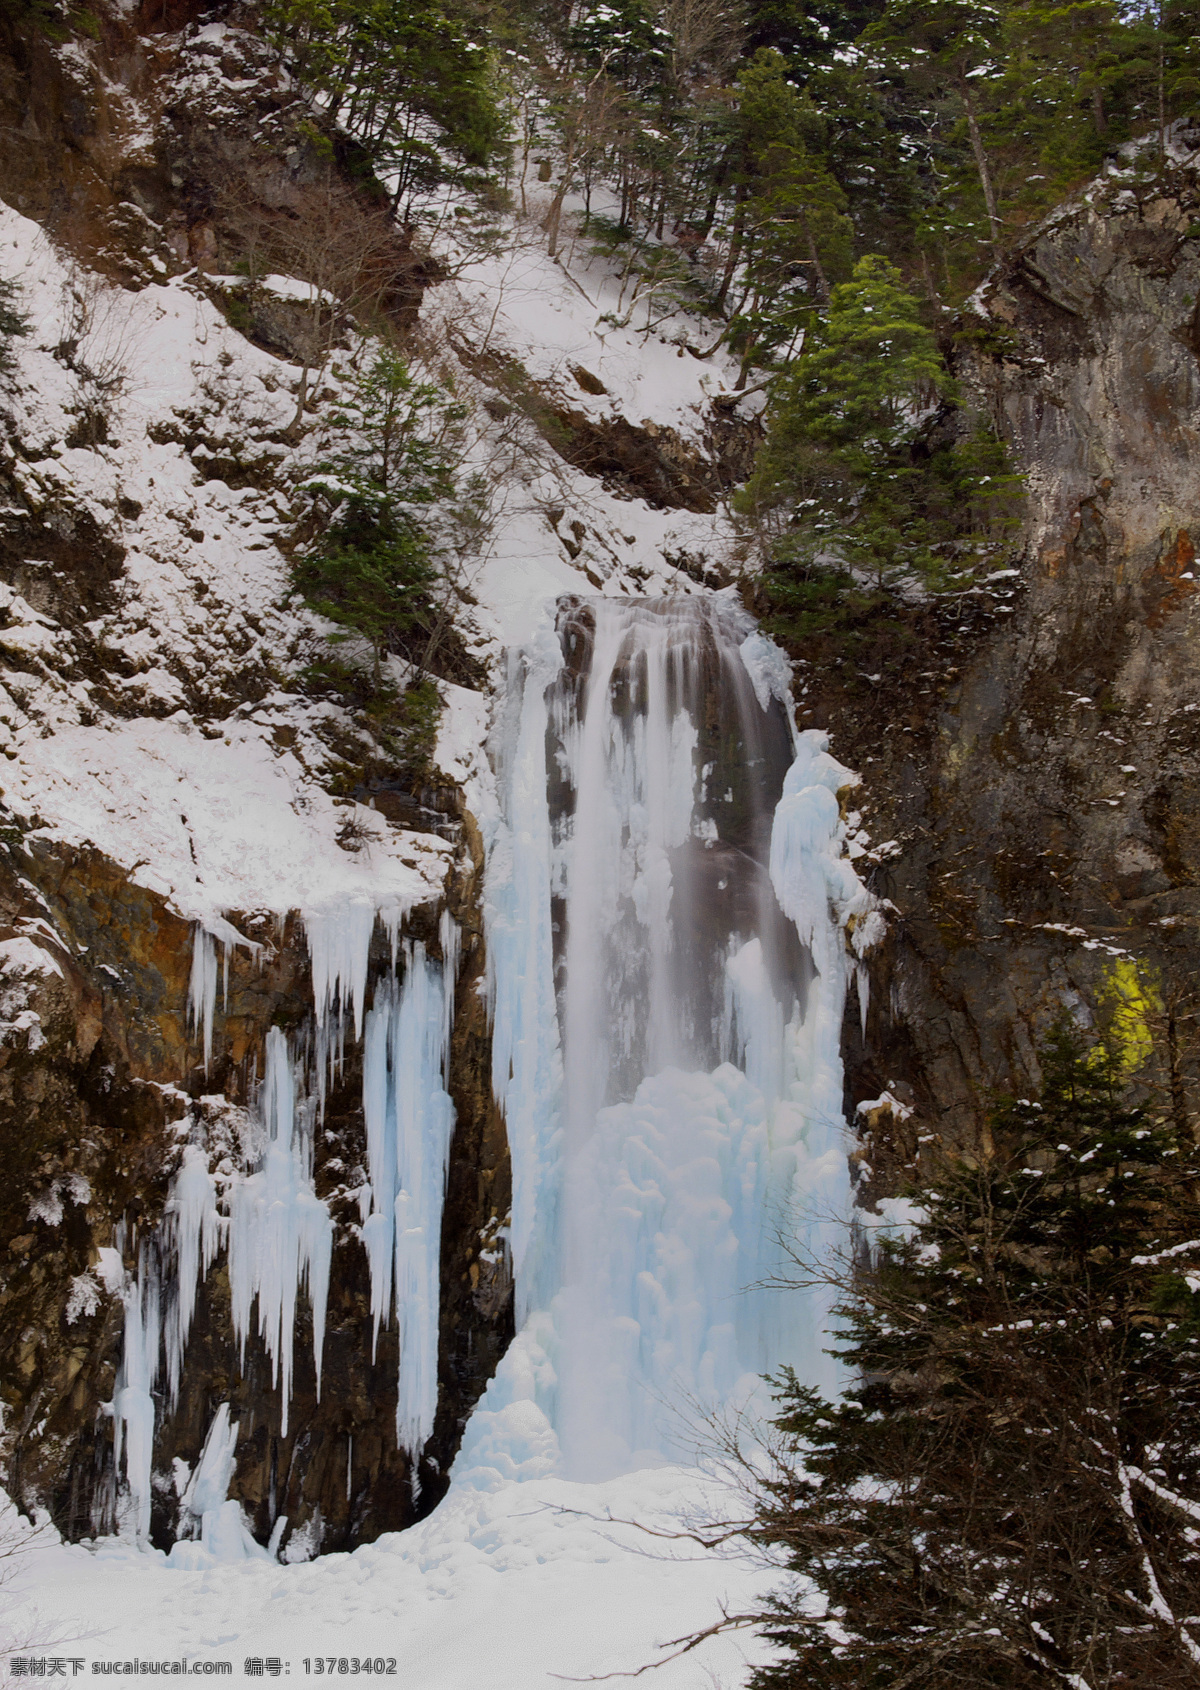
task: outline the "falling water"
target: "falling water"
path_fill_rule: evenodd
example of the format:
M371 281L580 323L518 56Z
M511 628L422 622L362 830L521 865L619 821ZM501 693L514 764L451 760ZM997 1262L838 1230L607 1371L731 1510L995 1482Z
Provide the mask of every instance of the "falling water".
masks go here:
M763 1288L784 1261L780 1236L848 1206L838 1047L845 988L845 921L869 907L869 896L843 857L837 790L855 779L826 753L824 735L794 732L785 659L726 596L624 602L567 600L527 648L513 655L494 747L503 808L491 832L487 912L494 1027L494 1083L506 1115L514 1164L513 1254L522 1332L469 1429L459 1470L530 1474L555 1468L586 1478L669 1457L688 1412L737 1400L765 1369L790 1361L815 1382L829 1380L819 1300Z

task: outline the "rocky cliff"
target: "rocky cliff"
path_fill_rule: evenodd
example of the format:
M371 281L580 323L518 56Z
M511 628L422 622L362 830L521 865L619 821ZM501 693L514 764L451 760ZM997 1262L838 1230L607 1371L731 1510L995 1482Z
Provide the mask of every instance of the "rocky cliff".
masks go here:
M155 7L152 20L106 13L95 37L58 42L6 12L0 45L0 95L7 135L0 176L14 238L3 266L29 319L17 370L5 377L3 476L4 825L0 853L0 1136L5 1174L0 1225L0 1376L8 1489L22 1507L46 1510L69 1538L114 1529L123 1503L114 1439L130 1295L169 1237L176 1179L189 1146L234 1179L254 1165L266 1034L282 1027L318 1091L317 1016L302 907L329 874L335 897L366 897L387 860L405 937L440 958L442 911L453 916L460 954L447 1083L458 1121L447 1171L437 1421L416 1463L397 1445L397 1327L372 1342L371 1289L355 1193L365 1179L361 1046L351 1037L320 1112L311 1185L333 1220L332 1287L319 1401L309 1309L301 1296L289 1431L261 1334L236 1344L224 1256L201 1283L188 1343L195 1357L171 1406L158 1380L150 1535L165 1548L186 1525L177 1475L195 1470L218 1404L228 1402L240 1433L231 1490L262 1542L286 1515L295 1556L365 1540L427 1511L441 1493L462 1425L511 1332L511 1289L500 1231L509 1207L507 1147L493 1102L483 1004L478 831L450 777L397 759L353 705L304 696L293 677L312 645L304 616L288 611L283 553L297 368L311 316L285 296L255 295L230 327L228 299L206 279L240 237L228 222L234 188L241 214L289 212L321 172L310 117L250 34L196 27L189 12ZM112 826L50 812L42 751L62 732L84 736L58 769L70 788L83 756ZM193 964L218 904L230 942L208 1060ZM389 304L402 316L421 296L419 267L397 233ZM187 745L216 759L204 798L160 762ZM261 760L247 785L227 759L248 728ZM251 834L221 841L218 816L271 842L257 883ZM183 329L163 283L191 274ZM373 982L393 968L381 928L366 968ZM232 873L250 897L208 896L202 888ZM281 806L255 824L252 811L273 788ZM159 737L125 758L125 733ZM284 857L302 878L289 889L277 881ZM247 358L256 367L258 394L247 409ZM168 327L149 351L148 325Z
M847 1024L848 1100L896 1098L870 1111L863 1160L879 1169L915 1162L923 1134L972 1143L991 1092L1038 1085L1037 1043L1064 1008L1086 1025L1121 993L1142 992L1171 1052L1163 1092L1181 1107L1195 1079L1200 682L1195 559L1200 522L1200 190L1194 153L1160 175L1128 159L1063 208L978 291L964 337L975 348L958 372L973 402L994 417L1026 482L1027 508L1019 572L931 611L913 610L905 648L887 679L813 677L808 704L836 731L839 754L864 772L861 804L873 841L885 843L871 885L896 904L892 936L867 969L865 1027L853 1002Z

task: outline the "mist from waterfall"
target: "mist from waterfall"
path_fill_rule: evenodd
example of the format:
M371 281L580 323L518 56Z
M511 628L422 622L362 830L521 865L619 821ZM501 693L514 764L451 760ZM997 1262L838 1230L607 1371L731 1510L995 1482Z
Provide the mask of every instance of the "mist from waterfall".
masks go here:
M785 658L727 595L631 601L567 599L527 646L513 655L493 745L501 807L490 837L486 908L494 1033L493 1082L508 1124L515 1182L511 1232L520 1332L468 1428L457 1471L480 1482L556 1471L589 1479L678 1457L698 1414L748 1397L763 1372L787 1362L813 1383L834 1384L820 1296L764 1288L786 1263L786 1240L804 1229L811 1243L849 1204L838 1045L846 980L844 922L871 901L843 856L837 791L855 779L828 755L823 734L794 732Z

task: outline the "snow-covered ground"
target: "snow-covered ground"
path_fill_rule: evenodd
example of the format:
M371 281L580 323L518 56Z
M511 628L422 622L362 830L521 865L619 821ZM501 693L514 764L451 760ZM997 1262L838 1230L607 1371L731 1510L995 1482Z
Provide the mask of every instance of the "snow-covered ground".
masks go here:
M58 1545L48 1533L22 1556L2 1623L10 1641L35 1659L74 1657L88 1662L152 1660L229 1661L234 1683L247 1681L246 1661L277 1659L292 1678L316 1677L318 1656L340 1660L394 1660L396 1680L414 1690L546 1690L565 1681L626 1674L674 1652L663 1645L703 1630L761 1598L765 1572L751 1563L608 1521L635 1520L652 1532L676 1532L699 1517L717 1518L734 1500L691 1469L668 1466L593 1485L546 1479L483 1490L457 1483L434 1514L415 1528L353 1551L290 1567L264 1559L190 1572L175 1569L164 1556L112 1538L95 1547ZM735 1629L644 1676L658 1690L734 1690L745 1683L748 1661L765 1659L764 1646L751 1631Z

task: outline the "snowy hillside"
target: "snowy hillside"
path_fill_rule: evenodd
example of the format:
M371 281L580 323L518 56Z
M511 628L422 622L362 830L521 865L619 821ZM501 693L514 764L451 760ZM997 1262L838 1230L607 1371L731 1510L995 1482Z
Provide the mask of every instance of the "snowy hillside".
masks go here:
M281 441L299 372L238 336L188 276L130 294L60 258L37 226L5 208L0 236L31 327L11 382L12 470L34 511L49 511L64 531L82 518L124 555L118 576L62 620L10 590L2 648L20 667L5 673L6 800L19 824L76 844L89 840L192 918L219 918L227 909L308 910L359 894L409 905L440 886L445 852L426 835L398 836L358 804L351 818L372 837L369 866L336 843L350 815L327 795L332 737L348 726L334 705L298 695L294 675L311 653L317 624L288 593L287 564L276 543L295 515L296 483L319 451L319 438L293 448ZM477 651L493 662L535 624L546 602L565 592L692 590L664 556L683 550L717 554L726 542L720 521L617 498L554 456L530 428L501 430L479 409L472 455L495 482L489 534L466 576L475 607L464 627ZM652 337L648 351L632 333L598 329L605 276L595 276L596 306L530 242L468 271L430 297L430 326L473 351L504 351L543 380L565 384L570 361L601 370L613 397L571 395L582 408L696 432L713 372ZM442 755L453 773L463 764L455 723L478 746L480 710L452 688ZM78 324L78 368L103 371L104 441L69 445L98 402L97 379L68 367L60 348ZM30 564L33 600L56 602L49 567ZM252 483L231 488L220 472L232 456Z

